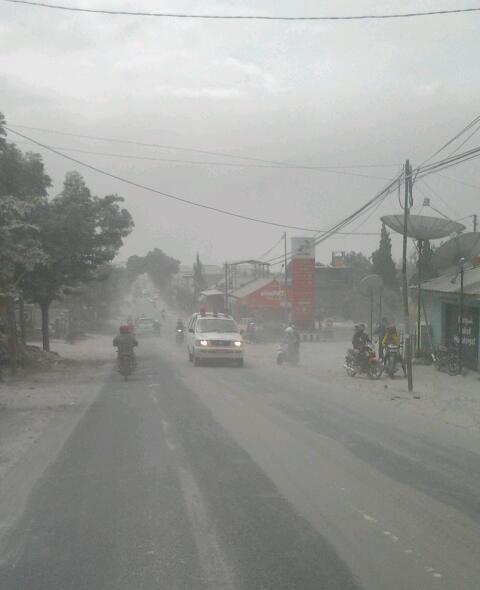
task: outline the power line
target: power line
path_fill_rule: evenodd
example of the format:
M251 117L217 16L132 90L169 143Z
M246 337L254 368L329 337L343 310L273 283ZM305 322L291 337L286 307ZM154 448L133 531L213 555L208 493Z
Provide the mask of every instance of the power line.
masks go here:
M161 191L124 178L67 155L56 149L40 142L8 127L4 126L6 130L25 139L33 144L43 148L52 153L106 176L113 178L122 182L160 195L183 203L245 220L288 229L292 229L317 233L323 230L292 225L283 224L259 218L255 218L230 211L189 200L182 197Z
M279 16L257 15L231 15L209 14L174 13L95 9L76 7L38 2L27 0L3 0L4 2L72 12L89 13L118 16L155 17L166 18L199 19L226 20L252 20L275 21L339 21L405 18L479 12L480 7L457 9L402 13L384 14L348 15L336 16Z
M449 154L451 156L458 152L480 129L480 125L478 125L468 137L458 146Z
M162 191L122 177L77 159L27 136L6 126L3 126L7 131L23 138L46 150L59 156L105 176L112 178L124 183L159 195L185 204L212 211L233 217L272 226L303 231L314 232L318 232L317 228L309 228L279 223L260 218L256 218L216 207L204 204Z
M341 229L342 229L352 222L362 214L376 205L378 201L383 200L396 189L397 184L404 172L400 172L395 178L378 193L358 209L344 219L339 222L326 231L322 232L320 236L314 236L314 240L313 245L315 246L324 241L333 235L339 233ZM284 258L284 254L265 261L274 265L281 262ZM292 260L292 253L290 250L287 254L287 261Z
M480 114L471 121L461 130L445 143L438 149L429 157L420 164L420 167L427 163L433 158L439 154L450 145L453 143L476 124L480 121Z
M63 151L100 156L118 158L130 160L149 161L176 163L183 163L193 165L213 166L247 168L273 169L286 170L309 170L317 172L323 172L349 176L361 177L370 179L385 180L385 177L381 177L377 176L339 170L333 167L321 167L302 165L276 165L244 163L190 160L175 158L166 158L151 156L138 156L130 154L123 154L107 152L102 152L62 146L49 146L55 149ZM16 142L25 144L30 142Z
M466 182L449 176L444 174L438 173L438 176L445 178L449 180L474 189L480 190L480 185L477 185Z
M281 161L266 159L250 156L245 156L222 152L181 146L176 146L132 140L74 133L40 127L13 124L9 123L9 127L13 129L24 129L38 131L45 133L90 140L131 145L142 147L171 150L174 151L182 151L216 156L277 165L277 166L292 167L304 166L301 164L293 164L286 161ZM325 169L348 169L371 168L397 168L396 164L352 164L348 165L316 166L304 165L309 168L322 170Z

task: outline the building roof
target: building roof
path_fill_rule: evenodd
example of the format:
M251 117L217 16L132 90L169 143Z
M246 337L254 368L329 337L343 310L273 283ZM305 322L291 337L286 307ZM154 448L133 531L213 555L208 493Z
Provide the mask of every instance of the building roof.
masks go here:
M460 294L460 277L456 272L450 272L439 277L422 283L422 291L433 292L447 294ZM480 297L480 266L464 270L464 295L471 296ZM455 278L456 276L456 281L452 282Z
M218 289L212 288L213 289L208 289L201 292L200 294L206 296L206 297L211 296L225 295L224 294L224 293Z
M240 287L231 293L231 296L236 298L241 299L261 289L276 280L278 280L271 276L269 277L256 279Z

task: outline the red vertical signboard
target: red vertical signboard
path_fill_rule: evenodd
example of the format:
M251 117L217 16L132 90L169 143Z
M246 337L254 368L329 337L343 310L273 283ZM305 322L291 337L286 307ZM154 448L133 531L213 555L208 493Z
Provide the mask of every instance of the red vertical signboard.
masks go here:
M299 322L305 328L311 327L315 319L315 266L314 245L313 240L306 238L292 238L292 258L290 267L291 275L290 304L291 302L291 319L295 322Z

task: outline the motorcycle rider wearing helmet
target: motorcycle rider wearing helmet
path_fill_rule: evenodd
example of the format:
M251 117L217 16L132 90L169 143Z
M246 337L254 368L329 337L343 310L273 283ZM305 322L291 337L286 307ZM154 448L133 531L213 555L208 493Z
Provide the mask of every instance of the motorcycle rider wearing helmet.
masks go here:
M175 330L178 331L182 331L182 333L185 329L185 326L183 321L182 318L178 318L176 322L176 326Z
M367 346L371 341L368 335L365 331L365 326L362 322L362 324L356 324L354 327L354 334L352 338L352 346L361 364L365 365L367 360L366 349Z
M284 339L288 347L289 352L289 356L295 355L299 355L300 343L300 336L294 324L290 324L285 330L284 335Z
M406 370L403 358L400 352L400 339L395 325L389 325L382 341L382 345L384 350L384 365L386 365L388 358L388 345L392 344L397 346L398 350L398 358L401 364L405 378L406 376Z
M132 334L128 325L122 325L119 330L119 334L116 335L113 341L113 346L117 347L118 353L126 353L131 354L134 359L134 347L138 346L138 342L133 334Z

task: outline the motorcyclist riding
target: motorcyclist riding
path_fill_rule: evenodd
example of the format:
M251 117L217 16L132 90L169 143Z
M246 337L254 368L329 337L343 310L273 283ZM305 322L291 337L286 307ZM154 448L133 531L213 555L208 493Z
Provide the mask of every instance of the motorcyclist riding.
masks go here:
M183 320L180 318L178 318L176 323L176 327L175 329L176 331L180 330L183 332L185 328Z
M288 356L291 358L299 355L300 343L300 336L294 324L290 324L285 330L285 342L287 343L288 351Z
M395 325L390 325L387 329L386 333L382 341L382 345L384 349L384 365L386 365L388 358L388 345L393 344L397 346L398 350L397 354L403 370L404 375L406 378L406 370L403 358L400 352L400 339Z
M362 322L362 324L356 324L354 328L354 334L352 338L352 346L354 350L357 355L359 362L363 365L365 365L367 360L366 349L367 346L371 341L368 335L365 331L365 326Z
M134 347L138 346L138 342L133 334L132 334L128 325L122 325L119 330L119 334L116 335L113 341L113 346L117 348L118 355L123 353L127 353L131 355L133 363L135 363Z

